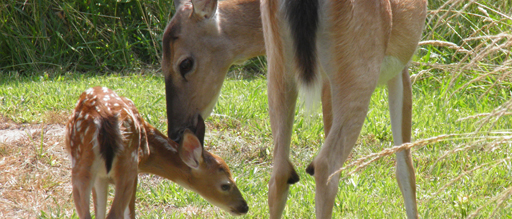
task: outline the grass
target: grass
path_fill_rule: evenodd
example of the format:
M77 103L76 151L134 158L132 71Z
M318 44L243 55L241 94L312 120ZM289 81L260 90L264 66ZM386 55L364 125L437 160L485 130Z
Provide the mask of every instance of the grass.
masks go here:
M512 43L512 3L508 1L469 1L457 0L439 1L431 0L424 39L411 65L413 85L413 142L413 159L416 170L418 203L420 216L424 218L511 218L512 138L512 65L510 60ZM0 217L76 218L71 193L69 160L62 147L59 135L49 131L61 129L81 92L90 87L99 85L108 87L133 100L146 120L165 133L167 127L166 123L163 77L151 71L103 74L78 72L62 73L68 70L98 69L109 72L112 62L121 66L138 64L134 62L124 62L123 49L110 58L100 58L107 53L88 49L90 40L78 41L85 52L102 61L106 65L95 65L96 61L78 62L81 67L74 68L73 52L78 46L66 46L22 37L14 41L0 41L19 46L18 51L27 50L33 41L50 46L48 51L56 51L55 57L65 61L61 72L32 60L25 60L30 52L14 57L17 64L3 65L0 80L0 131L14 129L24 131L24 137L15 141L0 143L0 167L3 171L0 182ZM232 68L213 113L207 120L206 148L224 158L230 167L239 187L250 205L250 212L244 218L268 218L267 187L272 165L272 139L268 117L265 75L258 72L264 72L265 61L260 58L250 61L247 65ZM334 218L401 218L405 211L394 173L394 156L385 150L391 147L392 137L385 89L378 88L372 98L369 112L360 136L342 174L334 209ZM137 216L143 218L230 218L227 214L209 204L200 197L156 176L141 175L137 196ZM324 141L320 115L305 119L301 110L297 108L291 147L291 160L296 166L302 180L291 187L284 218L314 218L314 179L305 173L305 169ZM101 24L113 19L85 13L76 6L66 8L77 19L75 23L90 21L84 28L96 27L90 31L101 35ZM0 17L30 31L38 30L21 23L18 12L0 13ZM126 42L130 45L135 42L122 37L112 39L113 43ZM155 39L140 41L147 46L159 40ZM153 21L164 20L164 15L158 15ZM4 33L19 33L2 31L0 37L11 36ZM160 53L157 48L145 54ZM114 5L104 10L113 10L120 5ZM32 66L21 70L15 66ZM13 7L23 7L17 3ZM150 35L140 34L150 39Z
M44 71L50 69L54 71L100 71L105 72L129 69L147 68L156 65L160 62L161 34L174 8L172 1L136 1L124 0L116 1L100 0L93 3L87 0L73 1L51 0L30 0L24 1L8 0L0 4L0 71L17 71L29 74L34 71Z
M509 187L512 170L510 160L492 165L502 159L510 159L511 147L510 140L491 149L485 144L478 144L470 150L450 152L458 147L471 144L471 139L460 138L428 145L418 149L413 149L414 163L417 169L418 196L420 215L427 218L465 217ZM247 199L251 208L248 218L265 218L267 214L267 182L270 176L272 143L268 118L265 78L259 77L245 80L229 79L224 85L221 97L212 115L207 121L206 148L224 158L231 168L241 190ZM25 123L40 124L50 120L50 115L66 118L72 109L80 93L89 87L98 85L110 87L120 94L129 97L135 102L145 119L164 132L166 127L163 77L149 73L142 75L134 73L97 76L80 74L71 74L53 77L18 78L14 75L4 78L0 86L0 96L9 97L1 100L0 109L4 118L18 124ZM447 77L438 81L438 85L427 78L414 83L413 139L420 139L445 134L461 134L470 133L478 127L474 119L456 120L478 114L491 112L511 98L510 89L493 88L489 93L484 87L472 91L459 93L451 98L442 98L451 79ZM371 218L402 217L404 211L399 190L395 180L393 156L385 156L367 167L348 176L343 172L335 207L335 217L367 217ZM154 176L143 175L139 184L137 209L139 217L149 218L162 217L179 218L230 217L225 213L210 205L196 194L186 191L172 183ZM285 214L286 218L309 218L314 216L314 180L304 171L323 141L323 129L321 125L321 114L307 123L298 108L295 124L295 132L292 138L292 161L297 167L302 181L291 187L289 199ZM369 112L358 143L349 159L348 163L371 153L376 153L391 146L392 137L390 129L385 89L379 88L373 96ZM54 196L42 202L33 213L43 218L68 217L74 215L73 204L59 205ZM38 137L44 137L41 133L34 133L32 142L28 142L34 149L26 152L44 165L50 166L49 150L63 151L49 143L42 144ZM64 155L56 162L64 176L45 182L58 184L64 198L71 202L68 161ZM492 129L511 133L512 120L509 116L500 118ZM512 201L506 200L496 213L498 217L507 217L512 209ZM495 203L481 209L480 216L490 216L495 208ZM481 165L489 165L471 172L444 188L454 178ZM41 191L52 192L57 189L51 186L42 186ZM456 89L465 84L461 79L451 89ZM66 119L53 119L62 124ZM11 150L11 146L5 145L6 150ZM438 161L446 153L450 154ZM40 152L41 145L45 152Z

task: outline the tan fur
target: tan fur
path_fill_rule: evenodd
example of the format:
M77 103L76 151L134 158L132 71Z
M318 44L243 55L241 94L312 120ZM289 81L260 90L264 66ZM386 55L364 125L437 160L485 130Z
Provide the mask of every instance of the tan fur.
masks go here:
M316 218L330 218L338 186L338 178L327 181L328 176L343 165L356 141L364 121L371 96L382 73L381 65L385 57L390 57L389 60L398 59L402 66L408 63L418 43L426 14L426 2L422 0L408 0L404 1L392 0L372 0L352 1L348 0L332 1L320 1L320 26L317 43L319 50L319 61L325 71L322 94L326 140L318 155L308 168L308 172L314 175L316 183ZM278 20L285 12L264 6L270 2L279 5L284 3L280 1L263 0L261 4L263 28L266 42L269 77L269 99L271 124L278 124L272 127L275 142L275 152L288 151L290 142L279 140L285 138L292 126L288 124L295 100L283 101L283 97L293 97L296 91L289 88L290 75L281 71L289 65L293 53L288 44L266 36L275 34L273 27L277 24L287 24ZM270 218L279 218L283 210L288 185L282 183L283 179L275 176L293 170L293 166L275 165L282 160L288 161L288 153L275 153L273 174L269 183ZM404 153L407 168L400 171L407 171L411 187L401 185L402 193L406 192L407 215L411 218L417 217L414 174L410 151ZM403 91L402 118L394 118L402 121L402 137L397 142L410 141L410 126L411 98L410 81L403 79ZM408 77L407 73L392 72L392 77ZM286 54L283 60L274 54ZM281 32L287 28L281 27L276 32ZM284 52L268 51L270 48ZM280 39L289 43L290 38ZM274 74L282 74L283 76L271 76ZM410 190L414 193L411 200ZM402 88L393 88L399 92ZM282 191L281 195L273 191ZM395 62L387 64L393 66ZM275 209L277 205L282 209Z
M404 92L403 99L403 107L402 111L403 115L402 120L402 138L403 143L407 143L411 142L412 120L412 87L410 77L407 68L405 68L402 73L403 85ZM412 185L415 185L416 183L413 164L411 150L406 148L403 153L405 157L407 168L411 169L411 174L408 180L409 180ZM413 194L416 194L416 187L413 187ZM413 210L417 213L417 208ZM416 205L416 203L413 204Z
M143 120L132 101L124 97L120 97L108 88L95 87L89 89L81 95L76 107L66 127L65 144L67 149L70 153L72 161L72 173L73 195L79 218L91 218L89 210L89 196L92 188L96 219L105 217L107 191L109 182L114 183L116 188L115 197L108 218L120 218L125 217L127 207L130 219L135 217L135 197L138 172L152 173L171 180L198 193L210 202L235 215L245 214L249 208L238 189L225 162L219 157L206 151L202 150L202 159L197 169L191 168L185 164L180 156L181 146L169 139L152 126ZM107 117L119 125L119 129L110 134L121 136L122 141L118 145L118 150L114 157L112 168L109 173L106 173L105 161L99 155L98 124L100 117ZM191 134L186 134L187 142L202 147L196 137ZM230 185L230 189L226 192L221 189L221 185Z
M210 114L216 101L226 74L230 66L235 63L241 63L250 58L265 54L259 6L259 2L252 0L232 0L219 2L216 16L206 19L196 19L192 15L194 7L185 1L169 23L163 35L163 48L162 71L166 78L170 78L175 88L174 95L179 96L181 100L187 100L186 104L171 106L182 113L181 117L190 118L199 113L205 118ZM195 62L193 71L187 75L186 82L178 70L179 62L186 57L192 57ZM180 109L185 106L190 106L188 112ZM176 37L175 41L170 39Z

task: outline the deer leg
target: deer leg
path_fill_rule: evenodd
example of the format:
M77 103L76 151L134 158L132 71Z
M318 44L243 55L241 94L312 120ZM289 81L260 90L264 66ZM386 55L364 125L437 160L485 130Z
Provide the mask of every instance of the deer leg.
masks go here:
M90 196L95 176L95 174L91 172L91 165L87 164L83 164L77 161L77 165L72 168L72 177L73 197L79 218L92 218L89 210L90 204ZM86 162L87 160L82 161Z
M362 72L360 71L348 71L331 78L330 86L332 101L332 124L324 144L319 153L307 169L307 172L315 177L316 187L316 193L315 197L317 218L332 218L332 210L338 189L339 174L335 175L328 181L329 176L341 167L350 153L358 137L363 124L367 112L370 99L376 85L376 79L379 77L359 77L353 72ZM376 74L378 68L375 68L374 75ZM350 86L349 90L346 86Z
M125 157L117 156L117 163L121 165L116 165L116 168L110 171L114 171L115 195L113 203L110 211L107 218L133 218L135 215L130 215L129 204L133 197L134 187L136 183L137 175L137 162L131 162L131 157Z
M327 138L327 136L329 132L332 125L332 104L330 87L329 80L325 79L322 86L322 92L321 96L322 104L323 117L324 129L324 138Z
M289 184L293 184L299 181L299 177L289 159L289 148L291 139L297 94L296 84L293 77L286 77L285 72L271 71L271 66L275 65L275 62L269 60L268 89L269 111L272 133L274 140L273 169L269 184L268 202L270 210L270 218L280 218L284 209L286 202L289 188Z
M135 206L136 194L138 179L138 177L136 177L133 188L132 198L131 199L129 205L130 218L133 219L135 218Z
M93 193L94 207L96 218L97 219L104 219L106 214L107 197L108 193L108 184L109 186L108 178L98 177L97 176L93 189Z
M410 77L407 68L403 68L402 74L398 75L389 81L387 85L388 89L389 104L391 121L393 137L395 146L410 142L411 138L412 110L412 91ZM405 202L406 212L408 218L418 218L416 199L416 188L415 175L410 148L396 153L397 158L396 167L396 176L403 197Z

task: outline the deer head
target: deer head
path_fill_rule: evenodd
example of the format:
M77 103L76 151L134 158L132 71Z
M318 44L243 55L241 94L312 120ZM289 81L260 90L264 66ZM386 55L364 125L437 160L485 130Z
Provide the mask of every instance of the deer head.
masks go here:
M168 122L169 126L168 131L169 137L174 140L179 141L186 127L195 132L197 123L196 119L198 114L205 118L210 114L216 102L227 71L233 63L240 62L256 56L265 54L259 9L259 0L239 0L220 2L216 0L186 0L175 3L177 9L175 14L165 29L163 36L163 52L162 69L165 79Z

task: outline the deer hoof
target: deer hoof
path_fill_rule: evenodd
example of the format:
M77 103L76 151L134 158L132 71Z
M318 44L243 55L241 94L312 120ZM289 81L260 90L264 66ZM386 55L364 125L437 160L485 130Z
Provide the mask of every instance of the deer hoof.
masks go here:
M307 168L306 171L309 175L314 176L314 171L315 173L314 166L313 162L312 161Z
M288 180L287 183L289 184L293 184L297 183L300 179L300 178L296 171L294 171L296 170L292 168L291 175Z

